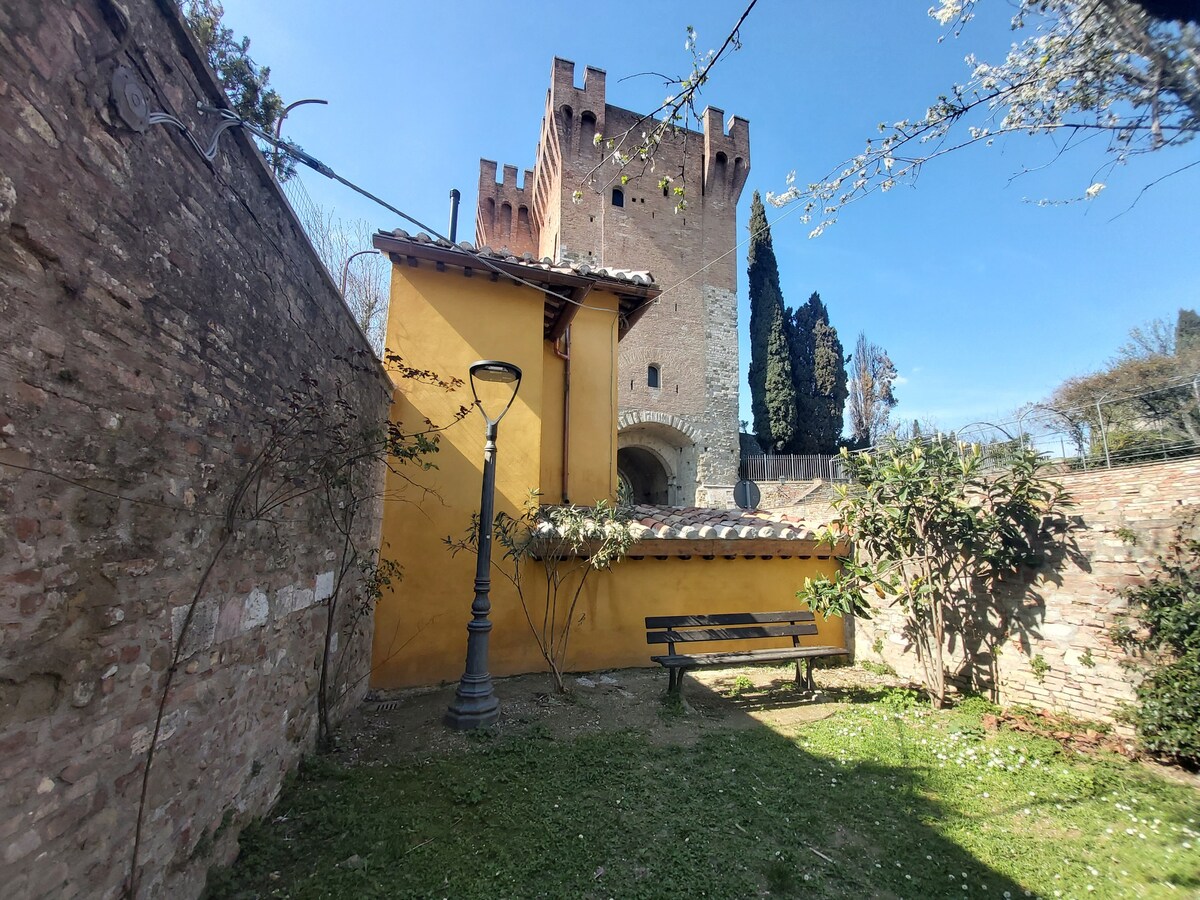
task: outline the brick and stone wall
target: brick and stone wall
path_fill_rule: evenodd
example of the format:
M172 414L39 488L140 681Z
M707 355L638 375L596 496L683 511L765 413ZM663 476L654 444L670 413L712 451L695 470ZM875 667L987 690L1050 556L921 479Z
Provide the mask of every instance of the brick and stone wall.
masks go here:
M1110 630L1129 609L1119 592L1155 572L1157 559L1185 517L1200 507L1200 460L1193 459L1070 474L1058 477L1073 499L1065 533L1054 535L1053 565L1029 572L1024 582L1001 588L1005 616L1001 627L1008 635L996 655L983 654L982 659L999 701L1057 709L1085 718L1109 720L1121 704L1133 701L1137 675L1126 666L1127 655L1111 641ZM917 677L921 666L902 633L902 615L896 610L884 609L873 620L856 622L855 649L857 658L887 662L903 675ZM1038 676L1033 661L1039 657L1048 667ZM962 660L961 652L950 655L956 664Z
M170 0L10 0L0 5L0 785L0 893L7 897L116 898L126 878L150 735L184 620L220 541L234 489L305 373L342 381L346 397L364 422L384 419L390 386L263 163L242 133L226 133L210 166L177 129L155 124L138 134L118 118L109 97L115 68L126 66L145 87L150 108L176 114L205 144L217 120L197 113L195 104L224 102ZM200 593L168 700L149 785L138 896L197 896L208 864L229 858L241 826L270 808L285 774L314 743L317 682L337 535L312 503L293 503L266 522L237 529ZM362 631L341 634L345 663L336 689L343 707L362 696L370 646ZM371 545L377 518L367 510L362 540Z

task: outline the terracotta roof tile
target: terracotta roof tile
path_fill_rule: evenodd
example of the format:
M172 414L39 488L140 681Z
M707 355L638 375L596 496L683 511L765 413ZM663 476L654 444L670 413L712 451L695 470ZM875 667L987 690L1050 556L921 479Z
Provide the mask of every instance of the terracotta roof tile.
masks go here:
M795 517L766 511L723 510L693 507L673 507L639 504L631 508L631 532L639 539L680 540L708 540L769 539L789 541L812 541L817 539L816 531Z
M435 238L422 232L412 235L402 229L396 229L389 234L393 238L420 244L436 246L446 250L455 249L484 258L562 274L586 276L649 287L655 286L651 272L640 270L630 270L607 267L593 267L585 263L557 265L548 256L539 260L527 252L517 256L506 248L494 249L489 246L476 247L466 240L455 245L446 240Z

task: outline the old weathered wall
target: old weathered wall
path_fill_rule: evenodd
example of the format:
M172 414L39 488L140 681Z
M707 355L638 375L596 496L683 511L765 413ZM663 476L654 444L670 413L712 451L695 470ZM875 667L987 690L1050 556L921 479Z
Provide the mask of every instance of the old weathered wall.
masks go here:
M1006 616L997 629L1007 635L997 654L982 653L983 677L993 683L1000 701L1062 710L1081 717L1109 720L1122 703L1132 702L1137 676L1127 665L1127 655L1111 640L1110 631L1129 608L1119 592L1155 571L1157 554L1161 553L1184 517L1200 505L1200 460L1192 459L1066 475L1059 478L1073 500L1066 533L1053 536L1052 565L1029 572L1026 581L1000 589ZM902 615L889 608L870 621L856 622L856 657L887 662L903 675L918 676L920 665L902 633ZM1048 667L1038 675L1038 656ZM961 652L954 653L955 667L961 663Z
M316 687L337 536L314 503L295 502L275 510L271 522L237 528L224 553L215 559L234 491L307 372L326 386L338 379L361 421L383 420L390 386L259 157L241 133L227 133L211 166L176 129L155 124L139 135L117 119L109 100L114 69L126 65L146 87L151 110L171 111L207 142L216 118L197 114L196 103L223 102L169 0L10 0L0 5L0 626L0 889L6 897L116 897L127 877L141 785L158 705L187 611L204 581L168 699L148 789L138 896L195 897L210 862L228 858L240 826L269 809L286 771L314 744ZM341 640L346 662L336 687L344 707L364 691L369 637L361 630ZM374 514L361 516L363 542L373 543Z

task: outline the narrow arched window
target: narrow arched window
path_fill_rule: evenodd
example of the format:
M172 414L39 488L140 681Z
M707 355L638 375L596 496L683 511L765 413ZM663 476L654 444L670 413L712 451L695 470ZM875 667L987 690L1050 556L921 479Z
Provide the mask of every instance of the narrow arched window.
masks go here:
M612 194L612 205L618 207L624 207L625 200L623 191L619 188L614 188Z
M651 388L661 388L661 374L659 365L649 365L647 371L647 385Z
M563 126L563 139L564 145L569 151L571 147L571 141L573 126L573 109L568 105L561 106L561 111Z
M578 151L580 155L595 153L595 140L597 125L596 115L586 111L581 114L579 145Z

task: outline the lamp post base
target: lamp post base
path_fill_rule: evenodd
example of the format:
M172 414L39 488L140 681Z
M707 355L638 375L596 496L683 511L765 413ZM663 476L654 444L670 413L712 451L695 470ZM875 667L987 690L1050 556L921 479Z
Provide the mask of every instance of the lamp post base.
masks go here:
M443 718L444 725L454 730L463 731L489 727L498 721L500 710L499 700L492 691L490 677L485 684L470 685L460 682L454 703L448 708Z

